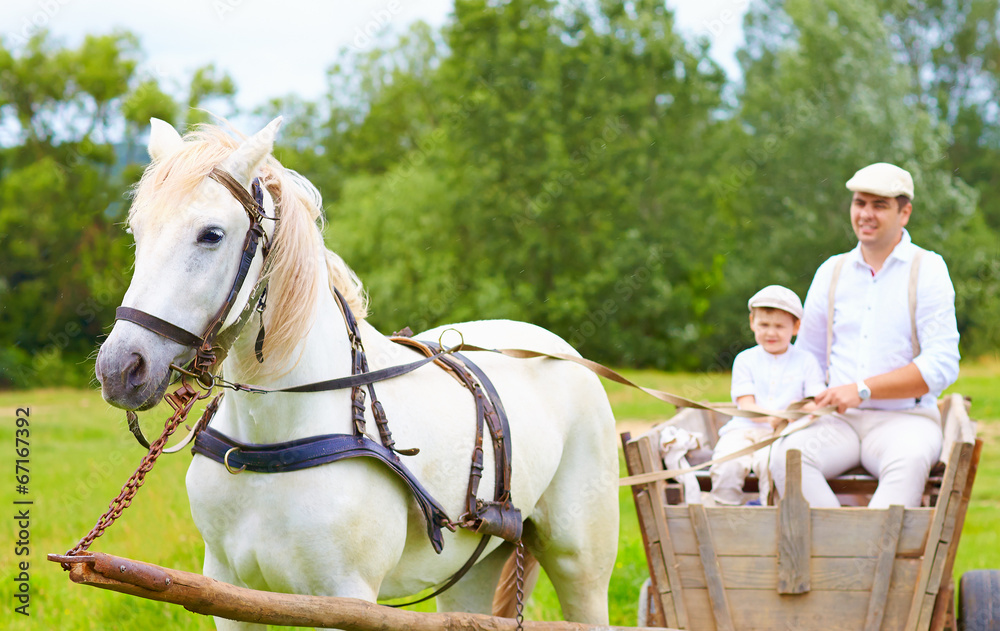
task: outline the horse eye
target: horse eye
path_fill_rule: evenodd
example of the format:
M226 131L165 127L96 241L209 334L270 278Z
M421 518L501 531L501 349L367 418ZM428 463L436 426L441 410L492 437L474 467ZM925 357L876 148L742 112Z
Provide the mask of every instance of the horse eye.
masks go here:
M214 245L220 243L224 236L224 232L218 228L210 228L203 231L197 238L199 244Z

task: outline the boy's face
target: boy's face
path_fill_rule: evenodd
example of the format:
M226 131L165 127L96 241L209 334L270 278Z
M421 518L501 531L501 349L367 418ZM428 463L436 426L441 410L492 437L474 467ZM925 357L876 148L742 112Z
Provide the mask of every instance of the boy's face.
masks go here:
M750 324L756 343L762 347L767 352L775 355L784 353L788 349L793 336L797 334L800 322L791 314L779 309L768 309L756 308L750 315Z

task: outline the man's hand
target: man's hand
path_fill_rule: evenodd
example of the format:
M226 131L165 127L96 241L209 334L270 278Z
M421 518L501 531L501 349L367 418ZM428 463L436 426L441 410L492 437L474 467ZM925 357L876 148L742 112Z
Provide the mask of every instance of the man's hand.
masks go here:
M827 389L814 398L817 407L836 406L838 412L841 413L845 412L847 408L851 408L859 406L863 402L858 393L857 385L853 383Z

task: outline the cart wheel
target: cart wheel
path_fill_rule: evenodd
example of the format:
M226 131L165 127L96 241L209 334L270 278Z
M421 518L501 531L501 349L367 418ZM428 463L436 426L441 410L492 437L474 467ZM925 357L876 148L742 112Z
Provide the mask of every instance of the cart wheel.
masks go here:
M965 572L960 579L959 596L959 631L1000 631L1000 570L974 570Z
M637 622L637 626L644 627L649 626L650 616L650 606L651 602L650 598L651 580L647 578L640 588L639 593L638 611Z

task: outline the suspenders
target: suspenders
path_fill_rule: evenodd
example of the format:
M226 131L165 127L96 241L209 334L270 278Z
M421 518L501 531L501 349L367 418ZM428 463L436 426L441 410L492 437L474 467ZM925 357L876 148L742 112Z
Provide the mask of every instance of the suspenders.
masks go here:
M925 250L917 248L911 262L908 289L908 303L911 327L911 341L913 357L920 355L920 345L917 332L916 312L917 302L917 287L920 263ZM830 377L830 363L833 339L834 302L837 285L842 268L847 259L848 254L843 254L838 257L834 267L828 294L828 307L826 347L826 381L829 385Z

